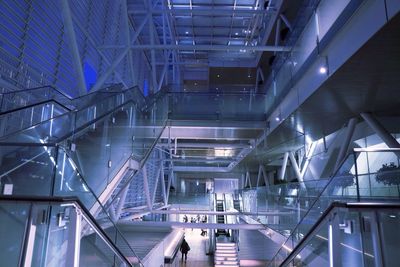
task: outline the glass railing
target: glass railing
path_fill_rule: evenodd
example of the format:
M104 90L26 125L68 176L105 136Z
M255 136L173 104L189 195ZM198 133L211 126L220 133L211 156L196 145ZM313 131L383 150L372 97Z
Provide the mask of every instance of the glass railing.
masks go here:
M79 109L95 101L100 98L105 97L98 95L121 93L122 91L122 85L116 84L102 89L76 98L72 98L64 93L51 86L47 86L16 91L7 92L0 95L0 114L10 111L46 102L53 101L65 106L71 109ZM136 90L140 91L139 89Z
M99 224L111 235L119 235L110 217L98 199L111 183L116 175L130 158L134 157L143 165L147 157L164 128L167 115L166 107L156 102L146 110L141 110L129 90L121 94L114 94L80 110L66 113L33 126L27 129L1 139L0 160L0 184L2 188L1 193L19 196L77 196L90 211ZM134 252L123 243L121 249L128 249L130 254ZM125 240L120 235L117 240Z
M17 166L13 167L6 172L1 171L2 191L3 195L22 196L32 197L33 196L60 196L65 197L72 196L77 197L107 234L111 240L115 240L115 244L129 257L135 256L133 251L128 244L117 228L112 219L97 197L104 189L107 183L102 181L100 185L98 180L92 179L85 179L72 159L62 147L43 146L33 146L11 147L13 152L18 147L17 153L24 156L17 159ZM14 158L9 160L6 155L3 159L1 167L10 166L10 162L15 162ZM1 151L6 151L11 148L8 147Z
M79 110L66 113L45 120L41 120L38 124L34 124L30 127L12 135L0 139L3 144L9 142L14 143L18 142L27 143L47 143L58 142L60 141L72 133L79 131L79 129L86 126L92 122L97 120L116 109L124 103L134 99L129 98L132 95L128 89L122 93L109 95L105 98L100 99L96 102Z
M128 243L111 222L105 227L98 222L78 199L74 198L42 197L13 197L1 196L0 201L0 230L2 238L0 243L2 260L2 265L7 266L134 266L143 266L131 249Z
M227 93L197 93L184 92L180 93L168 93L170 119L191 120L195 119L206 120L225 120L248 121L261 121L266 119L265 114L266 96L262 94L249 94Z
M101 193L128 159L133 156L139 161L144 160L146 156L161 133L165 124L166 115L162 109L154 110L153 117L149 118L135 107L135 103L126 99L122 99L120 95L114 95L82 110L62 115L39 124L2 139L1 152L0 179L7 179L15 185L14 189L21 193L25 191L35 194L30 187L24 187L23 182L38 184L46 182L59 173L55 169L56 161L59 168L64 168L69 161L73 168L80 170L90 187L95 191L97 196ZM42 194L40 186L37 191L38 196ZM32 173L31 176L24 176L25 172ZM122 100L128 101L123 105ZM68 150L68 157L64 156Z
M50 101L42 103L20 109L15 110L12 112L0 114L0 138L5 136L10 135L27 128L40 123L62 115L70 111L68 108L57 102Z
M291 216L296 219L290 225L286 226L283 232L288 237L275 257L281 258L288 254L288 248L291 249L312 229L317 221L320 217L330 205L333 201L351 202L370 201L389 202L400 202L399 180L400 174L398 153L400 149L355 149L353 153L348 156L334 176L328 180L320 183L317 182L312 186L306 183L295 183L287 186L295 186L298 191L294 196L292 208L297 216ZM276 205L275 207L288 209L287 201L282 205ZM283 190L280 198L288 199L287 194ZM314 192L310 194L307 192Z
M397 266L399 233L396 229L400 226L400 207L399 203L395 204L389 203L347 203L333 202L330 206L323 214L306 236L292 249L288 247L274 258L268 266Z
M173 205L174 208L178 208L184 210L194 209L205 210L209 210L212 200L212 195L208 193L189 193L171 192L169 196L168 204Z

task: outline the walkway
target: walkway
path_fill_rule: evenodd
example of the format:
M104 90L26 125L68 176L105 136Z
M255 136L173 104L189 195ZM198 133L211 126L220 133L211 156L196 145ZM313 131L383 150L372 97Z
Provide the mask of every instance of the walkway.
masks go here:
M188 259L186 263L181 261L181 255L178 251L179 262L179 266L192 267L210 267L214 266L213 261L213 256L206 256L206 241L209 237L204 237L200 235L201 231L200 229L193 229L193 231L190 229L185 229L185 237L191 249L188 254Z

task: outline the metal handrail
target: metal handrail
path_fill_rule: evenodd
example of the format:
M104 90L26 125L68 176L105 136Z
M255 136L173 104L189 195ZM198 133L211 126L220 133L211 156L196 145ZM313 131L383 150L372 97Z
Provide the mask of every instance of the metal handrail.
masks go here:
M355 148L352 150L356 153L369 152L399 152L400 150L400 148Z
M290 239L293 234L299 227L310 212L311 210L317 202L328 187L332 182L338 173L342 166L346 160L351 154L344 158L345 159L341 162L340 166L332 176L330 177L328 182L327 183L319 193L316 197L315 199L310 206L310 208L309 208L301 219L294 228L292 232L286 239L283 244L283 245ZM281 247L272 258L272 260L277 257L277 256L283 247L282 245Z
M361 210L370 209L376 210L377 209L394 209L392 208L400 209L400 203L386 203L370 202L350 203L335 201L330 204L330 205L323 213L316 222L311 228L308 232L299 242L293 249L280 265L281 266L286 266L289 262L295 258L309 240L311 238L315 235L316 231L318 231L320 226L326 219L331 212L336 209L341 208Z
M59 138L57 142L70 136L74 133L81 130L96 121L110 114L121 107L122 106L127 104L130 102L134 102L134 99L129 99L127 101L102 115L97 117L94 119L86 123L78 128L74 128L74 130L66 135ZM38 125L49 122L49 121L53 121L64 116L66 116L67 112L62 114L42 121L36 124L32 125L27 128L22 129L14 133L6 135L1 137L1 139L4 139L11 135L14 135L29 128L38 126ZM73 113L76 113L88 108L94 104L87 104L87 105L78 110L73 110L69 112ZM115 94L105 97L101 100L102 102L107 100L111 98L111 97L115 97ZM7 144L7 142L0 142L0 144ZM120 92L119 94L124 94L124 92Z

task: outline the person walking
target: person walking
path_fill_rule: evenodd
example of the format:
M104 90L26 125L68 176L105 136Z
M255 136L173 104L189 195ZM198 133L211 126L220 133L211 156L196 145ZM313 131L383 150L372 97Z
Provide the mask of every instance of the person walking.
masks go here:
M183 238L180 248L180 250L182 254L182 262L185 256L185 262L187 259L187 254L190 250L190 247L188 243L186 242L185 238Z

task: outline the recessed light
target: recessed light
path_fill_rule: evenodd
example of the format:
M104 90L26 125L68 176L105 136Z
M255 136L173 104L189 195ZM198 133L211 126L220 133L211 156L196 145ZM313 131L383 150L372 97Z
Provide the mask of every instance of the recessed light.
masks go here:
M280 121L280 118L278 117L275 118L276 121Z
M248 78L251 78L251 75L248 75Z
M189 34L188 30L187 32L186 30L185 34Z
M319 68L319 73L322 74L326 74L327 72L327 68L323 66Z
M235 34L236 36L240 34L238 33L237 31Z

